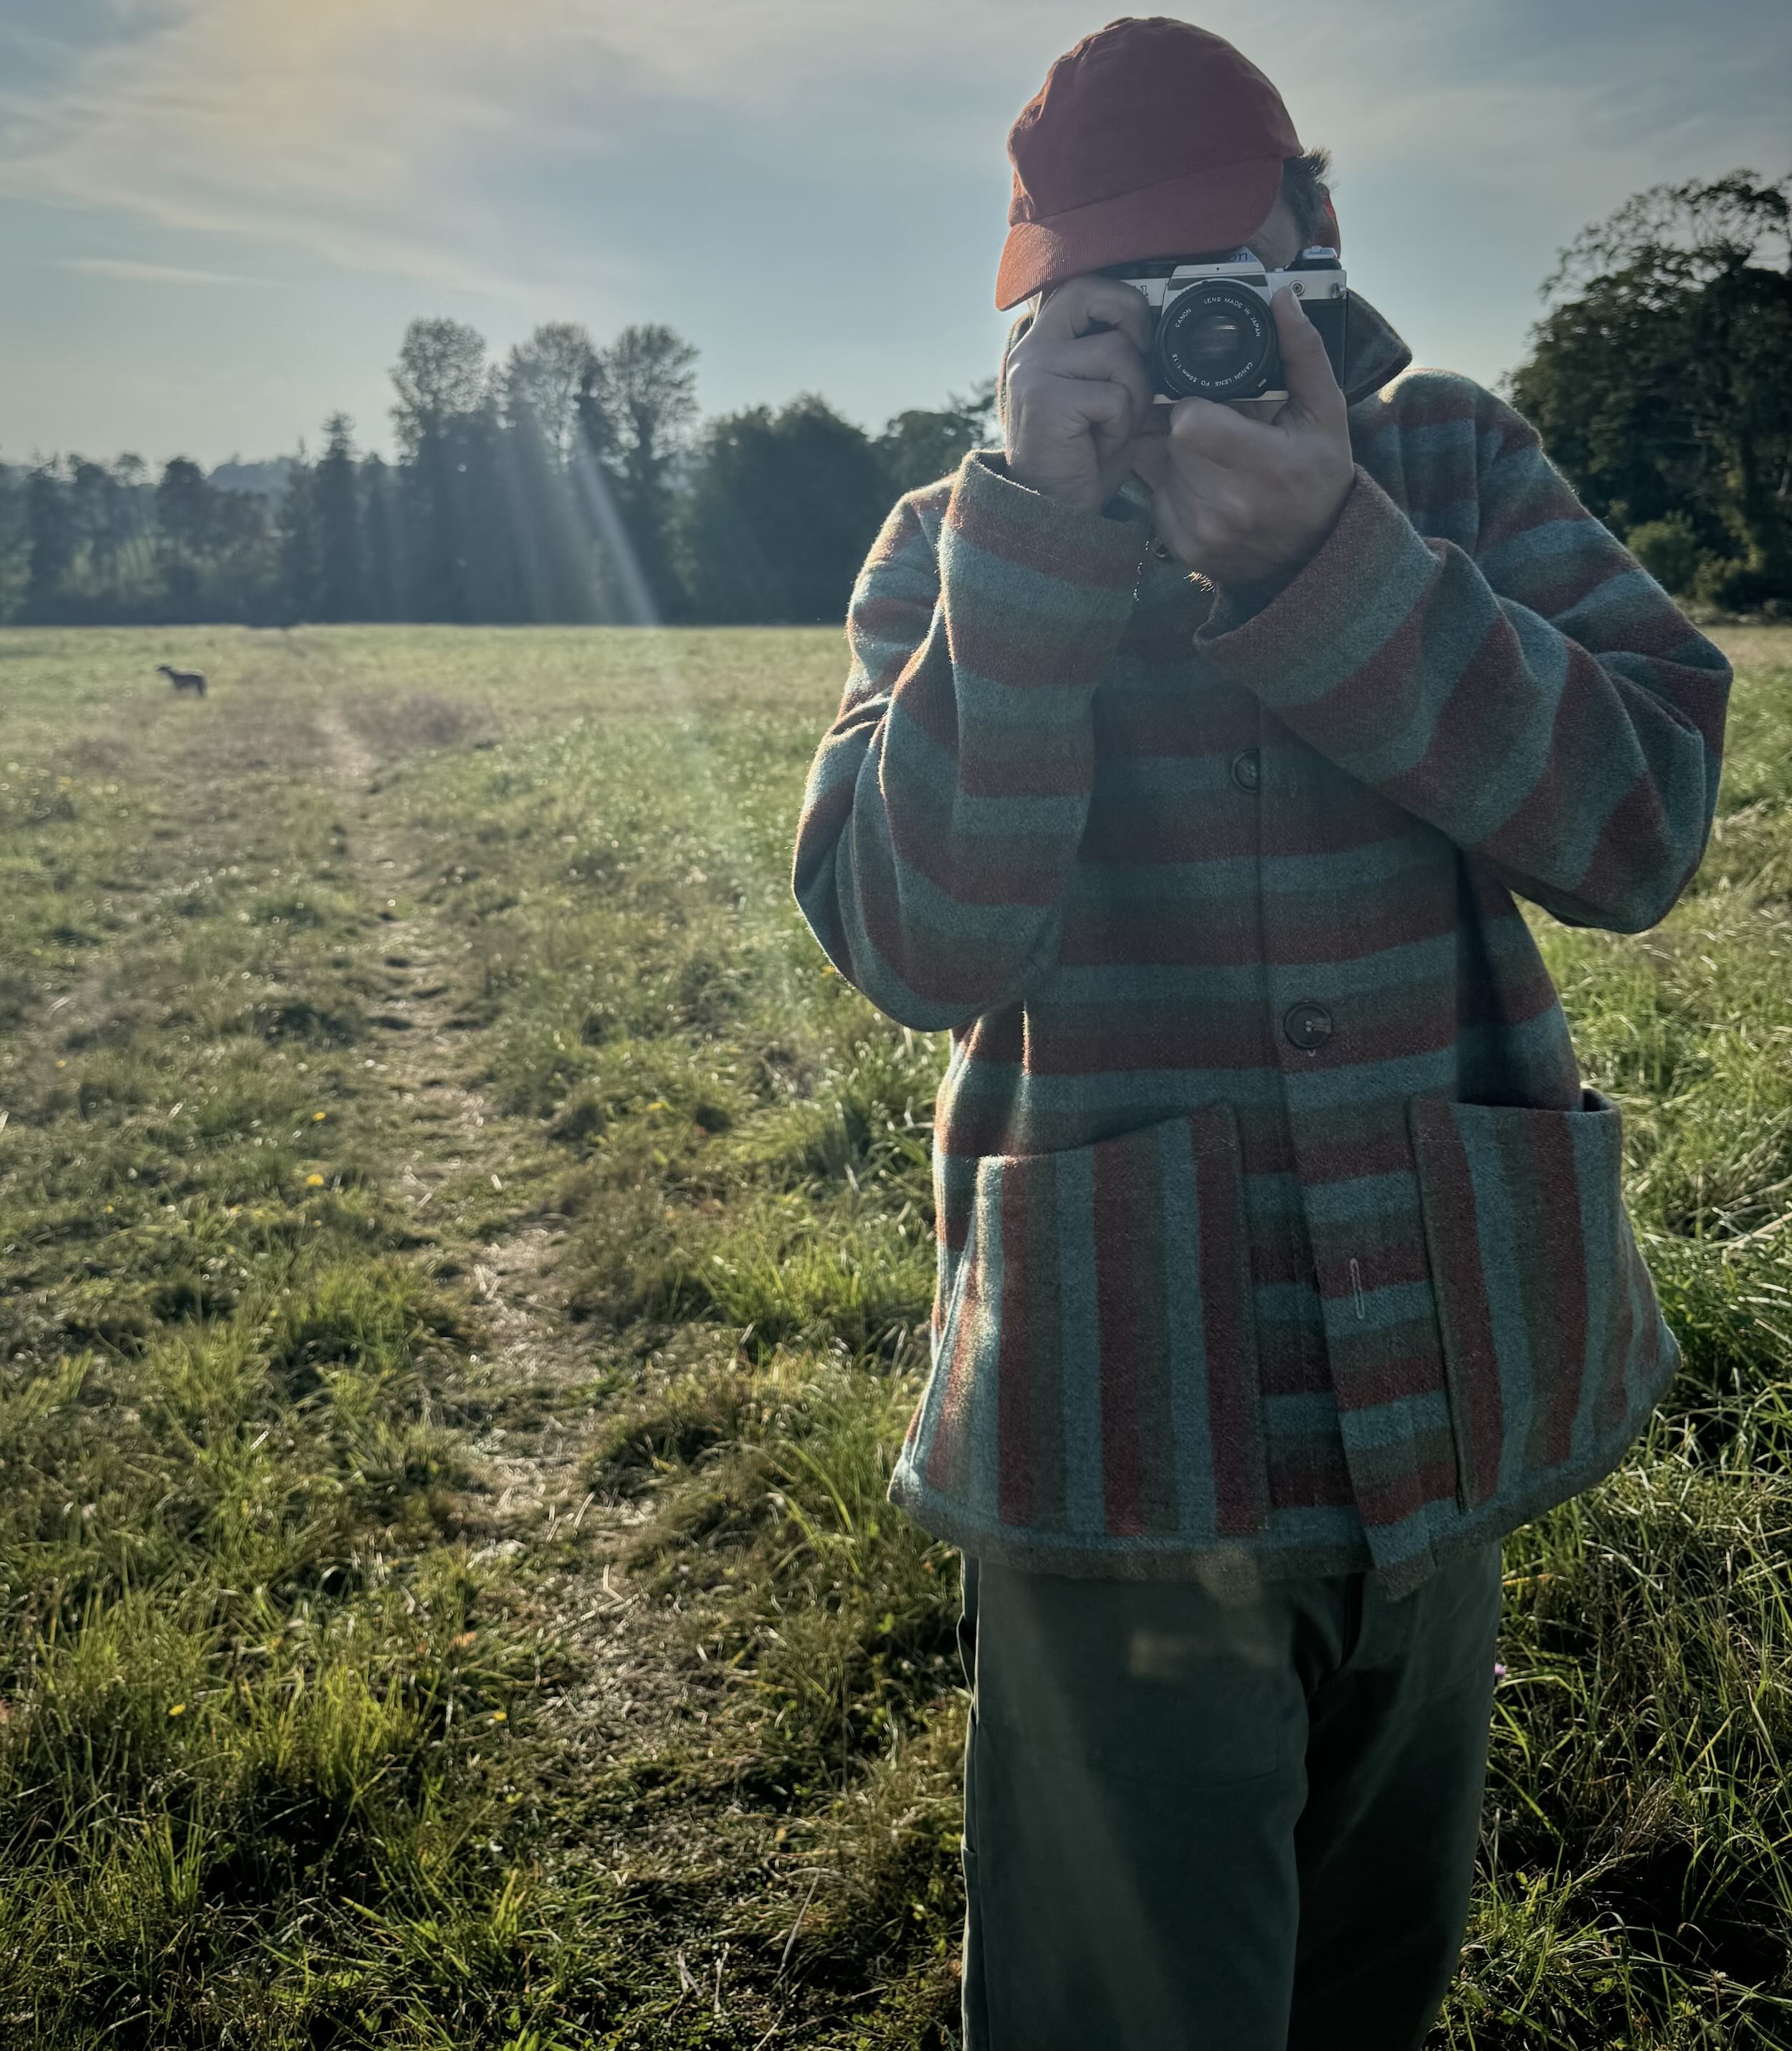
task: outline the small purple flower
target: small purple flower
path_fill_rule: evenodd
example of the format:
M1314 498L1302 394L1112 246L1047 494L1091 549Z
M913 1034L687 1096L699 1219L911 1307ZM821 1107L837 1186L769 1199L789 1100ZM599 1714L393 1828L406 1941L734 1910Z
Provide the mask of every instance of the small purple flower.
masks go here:
M1509 1669L1504 1662L1495 1662L1493 1670L1494 1680L1496 1683L1505 1678Z

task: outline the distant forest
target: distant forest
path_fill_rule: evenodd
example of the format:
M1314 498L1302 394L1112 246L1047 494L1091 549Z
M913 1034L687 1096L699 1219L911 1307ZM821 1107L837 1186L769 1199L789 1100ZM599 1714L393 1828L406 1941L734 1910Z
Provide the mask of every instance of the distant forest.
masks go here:
M103 462L72 452L0 469L0 623L52 624L426 621L500 623L839 622L865 552L896 496L951 471L968 448L997 440L993 377L932 411L905 411L873 435L811 395L699 423L694 347L665 326L631 326L601 346L577 323L549 322L495 363L474 329L448 319L418 319L406 331L393 371L396 461L359 453L348 417L330 417L318 453L206 471L178 457L156 475L136 455ZM1575 239L1544 288L1547 309L1508 392L1590 508L1678 596L1722 612L1792 611L1792 255L1787 249L1790 180L1767 186L1742 170L1720 180L1653 187Z
M837 621L865 550L896 496L949 470L993 428L994 381L935 411L903 412L873 436L809 395L775 411L758 406L697 427L695 348L666 326L631 326L603 347L573 322L545 324L496 364L473 327L439 318L411 323L392 369L396 462L358 452L349 417L330 417L317 455L205 471L178 457L154 477L137 456L105 463L74 453L33 466L0 467L0 620L25 623L411 621L525 623Z

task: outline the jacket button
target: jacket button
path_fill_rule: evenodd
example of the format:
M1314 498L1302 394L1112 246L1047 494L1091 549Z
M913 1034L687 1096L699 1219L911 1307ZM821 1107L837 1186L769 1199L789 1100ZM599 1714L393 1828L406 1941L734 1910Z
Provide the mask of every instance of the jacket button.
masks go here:
M1234 756L1230 765L1231 779L1239 788L1255 795L1259 791L1261 774L1259 751L1255 747L1243 750Z
M1310 1053L1324 1045L1332 1035L1333 1028L1331 1016L1322 1006L1309 1002L1301 1002L1289 1007L1282 1022L1285 1036L1294 1047Z

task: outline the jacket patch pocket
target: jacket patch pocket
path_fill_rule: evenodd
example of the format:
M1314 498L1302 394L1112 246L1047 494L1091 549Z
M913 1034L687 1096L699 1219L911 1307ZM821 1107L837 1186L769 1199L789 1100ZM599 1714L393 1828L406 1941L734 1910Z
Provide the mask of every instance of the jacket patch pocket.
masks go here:
M1262 1528L1267 1513L1267 1486L1238 1131L1231 1108L1214 1105L1083 1147L1050 1153L984 1156L978 1162L962 1261L940 1337L920 1463L928 1486L971 1506L988 1522L1085 1537L1243 1536Z
M1633 1400L1653 1391L1668 1336L1622 1199L1622 1114L1609 1097L1586 1088L1579 1111L1486 1106L1420 1097L1408 1107L1458 1459L1459 1501L1468 1509L1487 1502L1500 1486L1562 1467L1620 1428Z

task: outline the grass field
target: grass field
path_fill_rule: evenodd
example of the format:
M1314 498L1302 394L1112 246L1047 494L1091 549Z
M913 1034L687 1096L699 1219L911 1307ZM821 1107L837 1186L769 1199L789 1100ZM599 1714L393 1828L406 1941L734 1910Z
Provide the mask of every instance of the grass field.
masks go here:
M893 2051L955 2043L959 1692L956 1561L883 1502L888 1467L923 1369L932 1271L927 1121L944 1043L889 1025L825 967L788 898L789 846L806 768L841 682L834 633L347 630L0 633L0 2042L37 2051L105 2045ZM1719 830L1696 889L1657 932L1627 939L1540 924L1590 1076L1626 1107L1633 1201L1688 1368L1649 1439L1612 1480L1512 1538L1483 1864L1464 1958L1435 2046L1682 2051L1792 2042L1792 629L1727 633L1739 671ZM164 658L209 673L208 700L174 701L150 667Z

